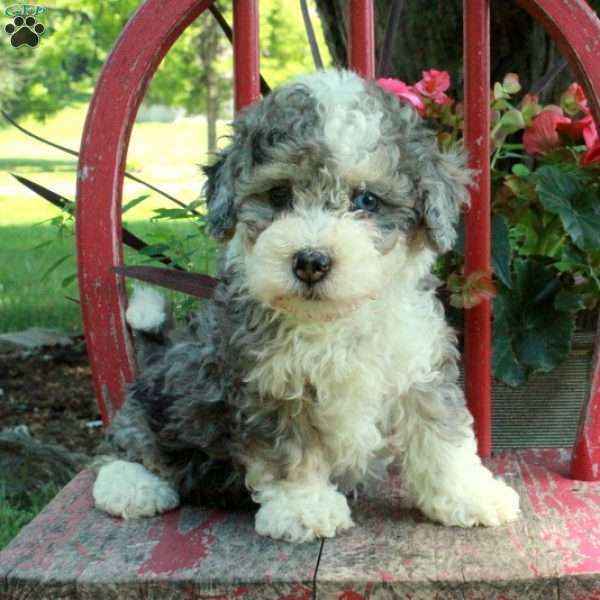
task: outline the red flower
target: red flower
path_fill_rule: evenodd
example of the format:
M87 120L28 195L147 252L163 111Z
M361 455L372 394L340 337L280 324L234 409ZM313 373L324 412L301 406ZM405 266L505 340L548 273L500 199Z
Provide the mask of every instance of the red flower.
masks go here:
M582 130L583 136L586 146L590 149L594 147L598 141L598 134L595 122L591 115L588 115L579 121L582 125Z
M588 149L593 147L598 140L598 136L595 123L591 115L587 115L581 119L567 123L561 123L557 125L557 131L567 135L575 142L579 141L583 138Z
M585 153L580 159L580 166L587 166L592 163L600 161L600 141L597 141L595 145L589 148Z
M397 96L400 100L409 104L415 108L421 115L424 114L425 107L421 99L413 87L408 85L400 80L396 79L387 79L383 78L376 81L377 85L386 91Z
M533 155L538 154L543 154L561 145L561 141L556 127L567 125L571 125L571 119L555 111L541 111L534 119L531 127L526 129L523 136L523 144L526 152Z
M442 105L451 103L453 100L444 93L450 85L450 77L448 71L439 71L435 69L422 72L422 80L416 83L414 87L421 95L428 97L436 104Z

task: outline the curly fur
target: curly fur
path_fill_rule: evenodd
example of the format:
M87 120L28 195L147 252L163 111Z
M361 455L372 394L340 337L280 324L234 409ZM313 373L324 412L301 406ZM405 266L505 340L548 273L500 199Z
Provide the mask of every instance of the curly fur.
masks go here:
M257 503L256 528L262 534L299 542L332 535L353 525L345 493L381 475L393 460L402 465L407 488L426 515L451 526L496 525L517 517L517 494L485 469L477 457L471 419L458 384L456 339L435 296L435 282L429 273L436 254L452 247L459 209L466 201L469 176L460 153L440 153L433 134L411 107L348 71L324 71L297 79L236 116L231 144L206 171L209 231L216 237L229 240L224 249L216 294L185 329L172 334L159 351L145 352L137 381L128 389L127 401L107 433L109 452L144 466L167 482L183 500L224 505ZM292 262L297 251L317 249L331 258L332 269L318 285L310 286L293 275ZM376 211L352 210L355 194L368 190L382 199ZM273 202L272 189L289 189L289 201ZM107 465L100 469L97 487L111 483ZM134 497L118 501L135 515ZM96 503L110 512L110 503L100 497ZM147 338L137 332L140 347Z

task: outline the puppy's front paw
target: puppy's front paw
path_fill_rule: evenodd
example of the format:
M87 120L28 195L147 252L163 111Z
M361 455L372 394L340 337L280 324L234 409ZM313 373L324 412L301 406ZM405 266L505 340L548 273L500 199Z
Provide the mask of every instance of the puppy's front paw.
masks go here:
M467 494L465 489L460 493L434 498L423 507L424 512L433 519L449 526L471 527L477 525L490 526L498 526L516 520L520 512L518 494L502 480L489 476L484 478L479 487L473 488Z
M125 519L133 518L150 517L170 510L178 506L179 502L178 494L169 484L147 470L140 464L118 460L104 466L100 469L93 488L93 495L96 507L112 515L121 517Z
M255 526L257 533L277 539L281 539L292 542L308 542L323 537L333 537L338 533L353 526L350 509L344 496L333 488L323 488L316 496L300 495L294 496L285 493L275 494L260 507L255 518Z

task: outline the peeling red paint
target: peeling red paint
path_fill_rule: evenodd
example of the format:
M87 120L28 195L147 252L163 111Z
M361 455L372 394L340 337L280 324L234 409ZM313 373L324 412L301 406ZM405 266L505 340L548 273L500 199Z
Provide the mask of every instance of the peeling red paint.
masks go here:
M366 597L354 591L348 590L342 593L338 598L338 600L366 600Z
M186 533L181 533L178 529L179 511L171 511L160 518L160 524L163 528L158 543L154 548L149 558L140 567L138 571L139 575L150 574L156 575L172 573L182 569L188 569L199 565L206 556L215 538L212 532L212 526L226 518L224 513L215 511L209 518L197 527Z
M280 600L312 600L313 596L313 591L311 587L306 586L302 584L298 584L293 586L292 591L288 594L280 598Z
M530 452L529 460L521 460L521 472L529 497L534 509L549 525L541 532L547 542L560 552L564 559L563 569L565 573L573 574L600 573L600 483L577 483L552 469L547 469L534 462L534 457L546 457L545 463L557 463L560 450L551 449L543 451Z
M13 561L22 569L30 569L37 572L46 570L52 565L54 558L54 548L68 541L78 530L82 521L92 509L93 504L89 488L94 475L88 472L81 475L61 491L42 514L37 517L35 528L31 526L24 529L15 543L11 544L2 554L2 562L9 563ZM86 564L85 554L79 545L78 550L83 559L79 564L70 566L78 573L82 572ZM64 518L64 514L68 514L68 519Z

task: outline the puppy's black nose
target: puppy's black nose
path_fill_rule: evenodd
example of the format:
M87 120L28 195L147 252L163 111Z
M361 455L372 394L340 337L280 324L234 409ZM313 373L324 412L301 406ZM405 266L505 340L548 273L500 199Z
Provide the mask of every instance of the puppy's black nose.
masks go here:
M331 266L331 259L323 253L312 249L305 249L296 253L293 258L293 272L298 279L308 284L313 284L323 279L327 274Z

